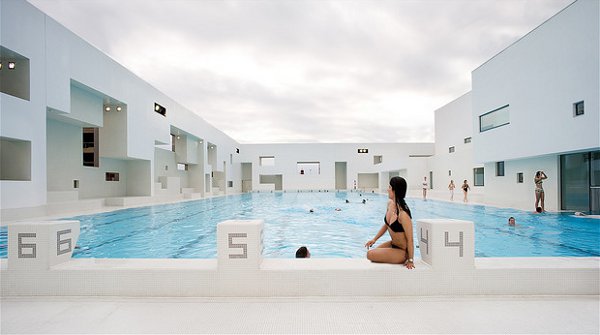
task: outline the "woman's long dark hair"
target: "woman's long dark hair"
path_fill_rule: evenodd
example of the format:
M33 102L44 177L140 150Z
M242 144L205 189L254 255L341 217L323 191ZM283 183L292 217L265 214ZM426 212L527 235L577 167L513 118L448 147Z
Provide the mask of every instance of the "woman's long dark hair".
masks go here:
M390 186L394 192L397 205L403 210L408 213L408 215L412 218L410 210L405 200L407 189L407 183L405 179L399 176L395 176L390 179Z

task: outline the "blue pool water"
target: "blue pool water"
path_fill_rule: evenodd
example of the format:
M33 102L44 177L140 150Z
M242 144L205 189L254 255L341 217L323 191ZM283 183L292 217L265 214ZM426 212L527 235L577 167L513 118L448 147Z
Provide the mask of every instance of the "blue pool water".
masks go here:
M311 192L307 193L254 193L163 205L119 210L111 212L73 217L81 222L81 234L73 257L81 258L216 258L216 224L224 220L233 219L264 219L264 258L293 258L298 246L305 245L311 250L312 257L325 258L337 257L350 258L365 258L364 243L375 235L382 224L386 206L387 196L372 193L366 194L339 192ZM475 221L475 240L476 257L594 256L600 256L600 220L574 217L569 214L533 214L519 210L418 199L406 199L413 214L413 221L429 218L449 218ZM0 230L0 257L6 257L6 226ZM517 219L517 227L509 227L506 220L510 215ZM388 241L389 237L385 235L379 242ZM367 199L366 204L362 204L362 198Z

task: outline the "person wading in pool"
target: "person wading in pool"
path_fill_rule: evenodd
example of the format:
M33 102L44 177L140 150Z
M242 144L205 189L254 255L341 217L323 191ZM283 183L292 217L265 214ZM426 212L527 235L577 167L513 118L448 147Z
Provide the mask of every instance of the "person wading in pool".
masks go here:
M407 188L407 184L405 179L401 177L393 177L388 188L388 195L389 199L383 225L377 234L374 239L368 241L365 245L368 248L374 245L376 241L388 231L392 241L385 242L378 246L378 247L367 252L367 258L373 262L400 264L404 264L409 269L414 269L414 253L413 230L410 210L404 199L406 195Z

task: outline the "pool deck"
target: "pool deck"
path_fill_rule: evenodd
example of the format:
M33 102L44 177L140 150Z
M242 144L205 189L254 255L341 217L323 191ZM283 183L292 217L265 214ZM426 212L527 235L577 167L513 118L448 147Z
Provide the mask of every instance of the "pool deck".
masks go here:
M387 297L333 298L311 297L255 298L137 298L115 297L52 297L39 297L2 298L1 334L78 334L101 333L150 334L154 333L287 334L334 334L411 333L448 334L598 334L600 330L599 296L523 296Z

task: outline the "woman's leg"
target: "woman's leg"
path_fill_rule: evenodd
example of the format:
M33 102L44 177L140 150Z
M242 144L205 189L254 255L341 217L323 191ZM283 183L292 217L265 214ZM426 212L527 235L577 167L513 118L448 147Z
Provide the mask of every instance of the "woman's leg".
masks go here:
M376 248L368 251L367 258L373 262L381 263L402 264L406 261L406 251L401 249L391 248L391 241L382 244Z
M534 209L537 209L540 199L540 194L536 189L535 194L535 204Z
M540 197L542 212L546 211L545 210L544 203L544 192L542 192L544 191L540 192Z

